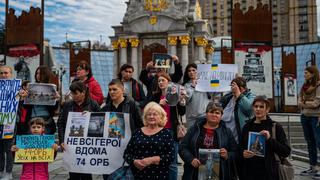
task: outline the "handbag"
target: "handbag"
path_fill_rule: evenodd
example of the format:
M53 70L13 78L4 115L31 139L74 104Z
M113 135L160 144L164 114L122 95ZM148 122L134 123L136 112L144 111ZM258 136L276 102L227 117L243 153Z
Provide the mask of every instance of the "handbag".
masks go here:
M278 168L279 180L293 180L294 178L294 168L292 164L288 158L281 158L275 153L274 153L277 164L278 164ZM275 140L276 139L276 135L275 124L277 123L273 123L272 130L272 136Z
M123 162L123 164L122 167L119 168L109 175L107 180L134 180L134 177L130 168L130 166L125 166Z
M187 128L183 125L182 121L182 117L180 115L180 121L178 125L177 126L177 137L178 139L182 139L186 134L187 132Z

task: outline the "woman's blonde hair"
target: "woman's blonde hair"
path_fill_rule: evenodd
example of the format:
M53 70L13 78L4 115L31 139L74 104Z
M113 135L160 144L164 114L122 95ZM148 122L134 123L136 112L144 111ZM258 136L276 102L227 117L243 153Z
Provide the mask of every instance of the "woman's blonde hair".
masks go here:
M143 117L143 122L144 126L147 126L148 125L147 120L147 115L149 111L153 109L154 110L158 113L159 113L160 117L160 122L157 124L161 127L164 127L167 121L167 114L163 108L158 104L154 102L152 102L148 103L144 108Z

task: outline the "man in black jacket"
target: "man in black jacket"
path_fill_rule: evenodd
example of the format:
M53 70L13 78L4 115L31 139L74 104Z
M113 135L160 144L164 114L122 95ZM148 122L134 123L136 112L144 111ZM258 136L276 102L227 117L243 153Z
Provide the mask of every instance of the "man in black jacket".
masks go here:
M144 107L146 102L146 98L142 85L136 80L131 76L133 76L134 68L132 65L128 64L123 64L120 69L119 74L118 72L118 77L123 83L125 91L125 94L132 97L135 101L139 103L140 108L142 108Z
M139 107L135 101L129 96L124 95L124 86L121 80L119 79L112 79L108 86L109 90L110 101L108 101L104 107L102 107L101 111L104 112L117 112L128 113L129 115L129 121L131 133L132 133L137 129L143 127L142 117L141 115L141 111ZM104 180L108 179L108 177L107 173L103 175Z

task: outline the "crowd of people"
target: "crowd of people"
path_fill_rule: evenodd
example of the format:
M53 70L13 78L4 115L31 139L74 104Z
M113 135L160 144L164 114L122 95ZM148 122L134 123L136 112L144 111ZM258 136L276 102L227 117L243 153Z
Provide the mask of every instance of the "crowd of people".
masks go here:
M187 65L184 72L177 56L173 56L174 73L170 74L166 72L166 69L154 68L152 61L141 72L139 78L140 82L132 77L134 70L133 66L129 64L122 64L117 78L110 81L108 85L108 93L105 100L99 83L94 79L90 65L84 61L78 64L76 70L76 78L69 87L71 97L57 112L60 96L58 92L56 94L57 104L53 106L39 105L25 105L20 103L17 117L16 130L16 135L35 134L53 134L58 133L59 141L51 147L56 151L65 147L64 139L69 112L113 112L128 113L131 133L131 138L123 154L123 159L129 166L135 179L139 180L152 179L161 179L176 180L178 176L178 154L183 161L183 180L197 180L200 166L207 162L199 154L200 149L210 150L215 149L219 152L219 168L218 172L220 180L253 180L257 179L272 180L279 180L278 167L274 154L282 158L288 157L291 152L285 133L281 125L273 120L268 116L271 106L269 100L263 95L255 95L248 89L246 81L243 77L236 76L230 83L230 92L225 94L208 92L200 92L196 90L197 80L197 65L192 63ZM320 100L319 73L316 67L306 67L305 74L305 82L302 86L298 102L301 109L301 121L308 147L310 162L310 169L302 172L303 175L312 175L320 177L317 170L317 148L320 147L319 110ZM13 156L11 152L18 150L13 139L0 139L0 177L12 179ZM20 179L34 179L41 180L49 178L48 163L38 163L24 163ZM264 156L259 156L248 147L250 132L255 132L265 138ZM167 100L169 83L180 83L185 87L186 93L179 94L179 103L173 104ZM49 83L50 69L41 65L35 72L36 83ZM69 180L91 180L93 174L73 172L69 172ZM13 79L12 67L6 66L0 66L0 79ZM185 115L186 119L187 132L184 137L178 137L177 127L181 123L180 118ZM23 82L19 95L21 101L28 95L27 84L30 82ZM52 119L56 112L59 116L57 123ZM102 174L105 180L109 178L111 174ZM273 125L277 133L275 137L272 134ZM31 174L36 172L37 176L31 176ZM143 84L146 88L146 94L143 88Z

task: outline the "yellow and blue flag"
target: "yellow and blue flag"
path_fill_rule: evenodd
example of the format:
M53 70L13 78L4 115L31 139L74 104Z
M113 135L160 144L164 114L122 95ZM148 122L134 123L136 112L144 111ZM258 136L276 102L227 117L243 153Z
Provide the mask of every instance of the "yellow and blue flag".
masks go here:
M211 79L210 84L212 87L216 87L220 85L219 82L219 80L212 80Z
M211 70L218 70L218 64L211 64Z

